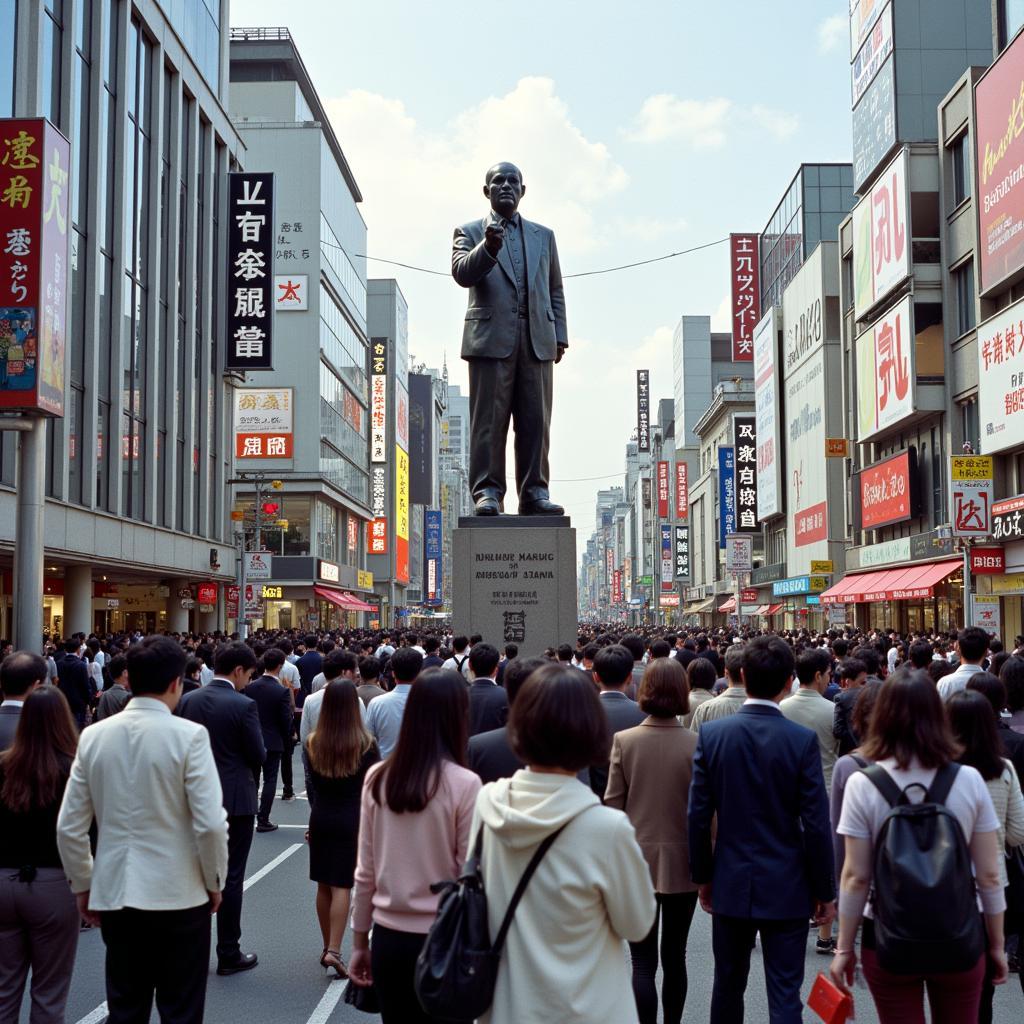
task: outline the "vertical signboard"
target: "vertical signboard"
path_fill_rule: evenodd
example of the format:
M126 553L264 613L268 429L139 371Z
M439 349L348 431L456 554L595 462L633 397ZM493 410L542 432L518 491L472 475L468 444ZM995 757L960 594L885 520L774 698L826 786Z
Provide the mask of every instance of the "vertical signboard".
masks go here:
M757 517L764 520L781 512L781 460L779 426L780 415L777 343L778 335L778 308L773 306L758 323L754 336L755 428L757 441L756 452L756 471L758 484L757 503Z
M852 116L854 188L857 192L896 144L895 67L895 54L891 54L884 61L853 110Z
M864 38L863 43L853 60L851 70L852 104L856 106L883 63L893 51L893 28L892 5L888 3Z
M1001 615L1001 598L997 595L974 595L972 599L972 607L973 611L971 624L982 628L991 636L1000 637L1002 628Z
M676 518L681 521L688 521L688 470L687 463L681 459L676 464L675 510Z
M989 292L1024 264L1024 174L1020 171L1024 161L1024 134L1021 129L1022 99L1024 92L1024 36L1018 36L978 82L975 88L975 149L977 192L975 201L978 219L978 276L980 293Z
M689 525L675 525L674 530L675 547L674 552L675 560L674 565L676 582L688 583L690 579Z
M746 233L732 233L730 237L730 269L732 312L732 361L753 361L753 334L760 317L760 288L759 235Z
M370 463L387 463L387 339L380 337L371 338L370 351L371 372L370 381Z
M279 458L290 459L293 455L293 388L234 388L233 427L235 442L235 456L237 460Z
M951 527L954 536L984 539L990 534L992 527L991 509L993 502L994 465L992 456L951 456Z
M735 458L737 532L758 532L760 527L757 515L756 430L756 416L735 416L733 423L733 439Z
M857 392L858 400L858 440L862 443L908 418L915 412L915 340L912 296L908 295L856 339Z
M374 517L368 524L367 552L371 555L383 555L388 553L387 506L387 489L386 468L382 465L371 466L371 507Z
M617 605L621 604L623 600L622 587L622 571L618 569L613 570L612 589L612 604Z
M443 603L442 523L442 511L438 509L424 509L424 582L424 604L435 607Z
M395 579L401 583L408 583L410 578L409 549L410 506L409 499L409 460L407 454L402 448L395 446L395 500L394 505L395 527Z
M70 148L68 141L45 119L0 119L0 409L31 410L55 416L64 415L65 351L69 305L68 244L69 217L68 212Z
M274 206L274 174L267 172L229 172L227 250L227 335L225 370L273 370L274 251L273 244Z
M907 167L908 151L904 148L882 173L865 196L858 202L853 211L854 261L854 293L855 315L858 320L909 277L911 272L911 232Z
M660 525L660 591L665 592L670 592L674 590L674 569L673 532L670 524L664 523Z
M436 457L435 453L433 383L432 378L425 374L409 374L409 421L410 497L413 504L430 505L436 500L433 491L435 476L434 469Z
M669 462L660 460L657 465L657 514L659 519L667 519L669 515Z
M995 453L1024 444L1024 300L1019 300L979 326L977 339L979 398L978 403L981 448L987 453Z
M723 446L718 448L719 524L719 548L725 549L727 536L736 532L736 501L734 448Z
M871 33L880 14L887 0L850 0L850 29L851 59L855 58L858 52Z
M650 397L649 370L642 369L637 371L637 430L638 452L643 453L650 453Z

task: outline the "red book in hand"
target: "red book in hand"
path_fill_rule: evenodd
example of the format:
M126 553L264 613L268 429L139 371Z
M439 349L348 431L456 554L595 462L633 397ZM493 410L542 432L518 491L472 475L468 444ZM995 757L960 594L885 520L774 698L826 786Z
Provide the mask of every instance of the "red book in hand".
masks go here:
M819 973L810 994L807 1005L825 1024L844 1024L853 1015L853 1001L851 996L844 993L826 976Z

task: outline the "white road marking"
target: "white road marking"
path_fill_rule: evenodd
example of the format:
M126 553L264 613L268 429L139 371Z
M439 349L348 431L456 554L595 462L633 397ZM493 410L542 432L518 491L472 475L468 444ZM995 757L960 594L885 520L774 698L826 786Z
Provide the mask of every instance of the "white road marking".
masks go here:
M293 844L258 871L243 882L243 891L247 890L253 885L268 874L299 849L302 849L304 844Z
M330 983L322 998L308 1019L307 1024L326 1024L331 1014L344 995L349 983L347 980L335 978Z
M84 1017L79 1020L76 1024L99 1024L106 1019L108 1012L107 1003L104 1001L92 1011Z

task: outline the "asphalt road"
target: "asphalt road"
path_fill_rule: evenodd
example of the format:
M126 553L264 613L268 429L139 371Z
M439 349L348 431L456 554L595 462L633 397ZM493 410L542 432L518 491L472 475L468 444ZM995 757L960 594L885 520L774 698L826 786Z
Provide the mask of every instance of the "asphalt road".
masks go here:
M321 942L314 912L315 885L308 879L308 855L303 836L309 805L301 798L289 803L275 802L272 819L282 826L277 832L255 835L247 869L247 885L243 913L242 950L257 953L261 962L253 971L226 978L217 977L211 960L205 1020L215 1024L255 1021L268 1024L370 1024L376 1019L343 1004L344 981L330 980L318 963ZM105 1020L104 949L98 929L81 933L67 1013L67 1024L101 1024ZM690 984L684 1021L691 1024L708 1021L713 967L709 918L698 909L689 941L688 962ZM1019 1024L1024 1018L1024 998L1016 975L996 994L995 1024ZM759 952L754 952L747 996L747 1021L759 1023L769 1020ZM813 953L814 932L809 931L805 997L818 971L826 968L829 960ZM859 989L857 1024L876 1024L877 1017L867 989ZM302 783L302 769L296 756L295 781ZM174 950L153 950L153 956L174 956ZM344 954L348 960L351 940L346 938ZM28 1022L27 999L20 1020ZM807 1021L818 1019L807 1013Z

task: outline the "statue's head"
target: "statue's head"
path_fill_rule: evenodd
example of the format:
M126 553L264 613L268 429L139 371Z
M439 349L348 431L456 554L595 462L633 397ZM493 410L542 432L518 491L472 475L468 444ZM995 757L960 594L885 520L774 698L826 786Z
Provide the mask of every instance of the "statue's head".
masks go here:
M514 214L525 191L521 172L513 163L502 162L493 166L487 171L483 188L484 195L489 199L492 209L498 215L507 218Z

